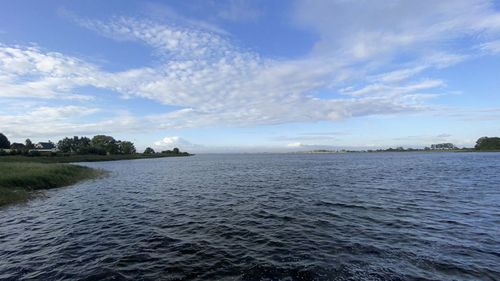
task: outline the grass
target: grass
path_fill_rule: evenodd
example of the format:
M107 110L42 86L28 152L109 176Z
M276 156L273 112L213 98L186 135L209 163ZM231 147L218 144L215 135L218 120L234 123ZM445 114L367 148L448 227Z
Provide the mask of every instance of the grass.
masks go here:
M103 171L97 170L90 168L76 165L62 164L53 164L31 163L0 163L0 206L28 200L34 195L33 191L60 187L74 184L82 180L95 178L103 174Z
M26 162L49 163L61 163L84 162L111 161L120 160L141 159L145 159L167 157L174 157L189 156L189 154L142 154L120 155L58 155L52 156L48 155L36 156L12 155L0 156L0 163L11 162Z

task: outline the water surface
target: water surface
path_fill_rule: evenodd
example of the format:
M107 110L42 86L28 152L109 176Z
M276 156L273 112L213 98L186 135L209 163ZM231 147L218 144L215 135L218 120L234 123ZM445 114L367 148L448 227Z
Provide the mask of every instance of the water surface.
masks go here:
M91 163L85 165L111 171L109 177L49 191L42 197L25 204L0 209L0 280L500 280L500 153L381 153L376 154L308 155L201 155L190 157Z

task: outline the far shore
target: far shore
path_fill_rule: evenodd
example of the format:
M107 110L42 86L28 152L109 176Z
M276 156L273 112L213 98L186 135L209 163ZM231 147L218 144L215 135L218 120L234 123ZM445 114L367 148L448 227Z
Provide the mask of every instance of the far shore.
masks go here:
M477 153L500 152L500 150L487 150L465 149L459 149L455 150L337 150L339 151L333 150L320 150L306 151L288 152L288 154L342 154L363 153L402 153L406 152L417 153L469 153L473 152Z

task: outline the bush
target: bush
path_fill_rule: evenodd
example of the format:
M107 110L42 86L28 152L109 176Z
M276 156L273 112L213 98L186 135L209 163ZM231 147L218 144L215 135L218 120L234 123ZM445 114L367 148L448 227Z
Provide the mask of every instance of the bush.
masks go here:
M89 148L82 149L78 151L78 154L84 155L89 154L102 155L106 155L107 153L105 149L98 147L87 147Z
M34 156L39 156L41 155L39 151L35 150L31 150L29 151L27 156L33 157Z

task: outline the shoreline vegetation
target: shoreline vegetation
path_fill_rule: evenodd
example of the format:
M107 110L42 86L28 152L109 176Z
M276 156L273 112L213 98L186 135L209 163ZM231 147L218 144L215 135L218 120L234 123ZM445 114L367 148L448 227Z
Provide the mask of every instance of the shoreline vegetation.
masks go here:
M92 138L82 137L64 138L55 144L50 141L33 144L30 139L26 139L25 143L10 143L6 136L0 133L0 207L10 204L24 202L37 195L41 190L67 186L81 181L100 177L105 175L106 171L67 163L144 159L191 156L188 152L181 152L178 148L163 151L158 153L149 147L142 153L137 153L135 146L132 142L116 140L112 136L98 135Z
M64 164L30 163L0 163L0 169L3 173L0 173L0 207L6 205L20 202L24 202L37 195L36 191L66 186L85 180L97 178L106 174L105 171L77 165Z

